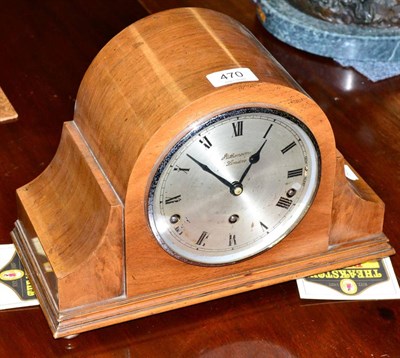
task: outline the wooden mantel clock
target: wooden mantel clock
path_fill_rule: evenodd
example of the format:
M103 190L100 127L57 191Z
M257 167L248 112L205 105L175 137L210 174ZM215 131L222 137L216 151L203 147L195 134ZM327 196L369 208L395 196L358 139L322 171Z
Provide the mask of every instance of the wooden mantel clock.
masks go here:
M73 121L65 123L59 148L52 162L40 176L17 191L19 214L12 236L18 251L29 273L44 312L55 337L65 337L89 330L226 296L395 253L382 231L384 205L363 180L349 181L344 174L344 159L336 150L332 129L322 110L303 91L245 28L229 17L206 9L181 8L152 15L126 28L103 48L90 66L79 89Z

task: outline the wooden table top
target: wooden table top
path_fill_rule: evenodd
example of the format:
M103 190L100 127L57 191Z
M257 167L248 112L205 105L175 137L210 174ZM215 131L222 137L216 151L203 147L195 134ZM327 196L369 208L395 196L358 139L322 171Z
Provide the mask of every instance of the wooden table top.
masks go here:
M344 68L332 60L308 54L284 44L267 33L257 19L253 2L249 0L140 0L136 1L114 0L44 0L37 4L27 0L16 0L3 3L0 13L0 85L20 116L17 122L0 124L0 244L11 243L10 233L16 218L15 190L39 175L52 159L58 146L63 122L72 119L77 90L86 69L96 54L114 35L133 22L151 13L170 8L185 6L202 6L223 12L244 23L326 113L333 127L338 148L349 162L386 203L384 230L394 248L400 251L400 144L400 76L374 83L350 68ZM250 292L85 333L72 340L54 340L40 307L0 311L0 357L57 357L62 356L95 357L226 357L400 357L400 300L356 302L308 301L299 299L296 283L292 281ZM400 258L396 255L391 258L396 272L400 272Z

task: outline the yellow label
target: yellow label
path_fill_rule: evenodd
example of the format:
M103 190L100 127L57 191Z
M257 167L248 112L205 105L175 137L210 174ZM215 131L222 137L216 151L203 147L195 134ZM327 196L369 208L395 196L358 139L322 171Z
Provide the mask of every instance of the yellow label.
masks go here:
M10 269L12 270L7 270L0 273L0 279L4 281L9 281L16 280L21 278L25 275L24 271L17 269Z

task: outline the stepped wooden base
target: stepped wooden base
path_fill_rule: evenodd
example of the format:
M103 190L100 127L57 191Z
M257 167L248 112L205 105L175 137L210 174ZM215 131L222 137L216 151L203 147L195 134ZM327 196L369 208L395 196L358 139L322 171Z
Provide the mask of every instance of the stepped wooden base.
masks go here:
M301 259L274 266L255 269L232 276L185 286L166 291L156 291L152 293L129 298L122 296L103 302L62 311L58 311L43 277L39 274L32 274L40 272L38 263L33 260L34 255L29 253L29 243L21 225L17 222L12 234L13 238L22 261L30 274L30 278L36 290L42 308L55 338L65 337L87 331L187 306L263 287L359 263L372 259L386 257L395 253L384 234L368 238L361 238L350 244L331 247L325 254Z

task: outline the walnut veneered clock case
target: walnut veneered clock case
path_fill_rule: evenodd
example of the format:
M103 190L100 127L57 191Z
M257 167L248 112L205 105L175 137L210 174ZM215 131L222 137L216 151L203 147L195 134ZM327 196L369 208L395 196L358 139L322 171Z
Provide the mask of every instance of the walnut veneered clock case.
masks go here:
M181 8L153 15L126 28L102 49L85 74L77 96L74 120L64 124L60 145L52 162L40 176L17 191L19 214L12 237L33 283L42 307L55 337L68 336L88 330L245 291L395 253L382 232L384 205L361 178L350 182L344 175L344 159L336 150L332 129L322 110L301 89L246 29L228 16L205 9Z

